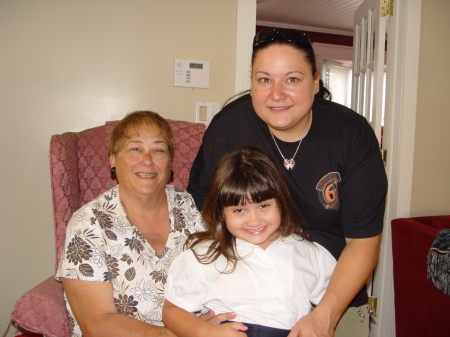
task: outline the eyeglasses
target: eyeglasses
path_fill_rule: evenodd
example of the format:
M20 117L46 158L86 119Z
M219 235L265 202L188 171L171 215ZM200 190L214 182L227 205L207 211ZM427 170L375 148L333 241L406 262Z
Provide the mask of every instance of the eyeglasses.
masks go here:
M272 29L264 30L256 34L253 40L253 49L257 48L259 45L270 42L277 41L281 41L290 42L296 44L300 44L304 46L306 44L312 48L311 43L308 37L305 32L299 30L293 29L276 29Z

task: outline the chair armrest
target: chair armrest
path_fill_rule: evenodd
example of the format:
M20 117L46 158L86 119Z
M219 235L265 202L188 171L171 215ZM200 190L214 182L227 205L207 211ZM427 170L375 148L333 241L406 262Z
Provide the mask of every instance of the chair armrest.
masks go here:
M13 321L15 326L22 328L30 332L42 334L48 337L70 337L70 332L68 318L68 313L65 305L63 288L62 283L56 281L53 275L41 283L24 294L15 304L12 312L10 316Z

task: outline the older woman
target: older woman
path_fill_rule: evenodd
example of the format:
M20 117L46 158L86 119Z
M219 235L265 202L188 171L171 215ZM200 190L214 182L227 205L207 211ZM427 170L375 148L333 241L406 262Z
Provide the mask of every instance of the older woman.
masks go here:
M63 282L70 319L72 336L176 336L169 330L164 328L161 316L167 272L172 261L183 249L184 242L189 234L203 229L203 222L191 196L186 192L167 184L171 174L171 167L175 144L173 132L167 122L155 112L139 111L128 115L116 125L110 137L109 148L111 172L117 176L119 184L101 195L75 212L68 225L65 247L56 277Z

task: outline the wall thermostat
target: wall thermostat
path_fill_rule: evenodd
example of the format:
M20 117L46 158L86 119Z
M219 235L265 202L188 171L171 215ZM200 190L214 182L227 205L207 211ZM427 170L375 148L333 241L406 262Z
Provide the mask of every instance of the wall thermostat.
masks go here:
M182 87L199 88L209 88L209 61L199 61L191 60L175 59L174 70L174 86Z

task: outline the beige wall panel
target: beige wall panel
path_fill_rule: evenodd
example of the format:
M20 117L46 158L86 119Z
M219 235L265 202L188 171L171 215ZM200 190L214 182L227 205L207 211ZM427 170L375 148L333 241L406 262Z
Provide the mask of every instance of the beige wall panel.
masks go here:
M448 178L450 171L450 101L449 88L450 68L448 67L450 51L450 41L448 37L450 33L450 22L448 18L450 11L450 2L446 0L427 0L422 2L422 9L419 80L418 87L416 128L411 209L411 216L420 216L446 214L450 214L450 203L448 197L450 186L450 182Z
M2 162L0 174L0 265L1 269L0 288L0 329L6 328L13 305L20 295L52 274L54 263L54 235L51 202L48 152L51 134L79 130L104 124L106 120L120 119L128 112L140 109L152 109L167 118L195 121L195 101L217 101L222 103L233 94L236 45L237 0L218 1L214 0L140 0L52 1L48 0L30 1L1 0L0 5L0 141ZM173 66L175 58L210 61L210 89L195 89L173 87Z

